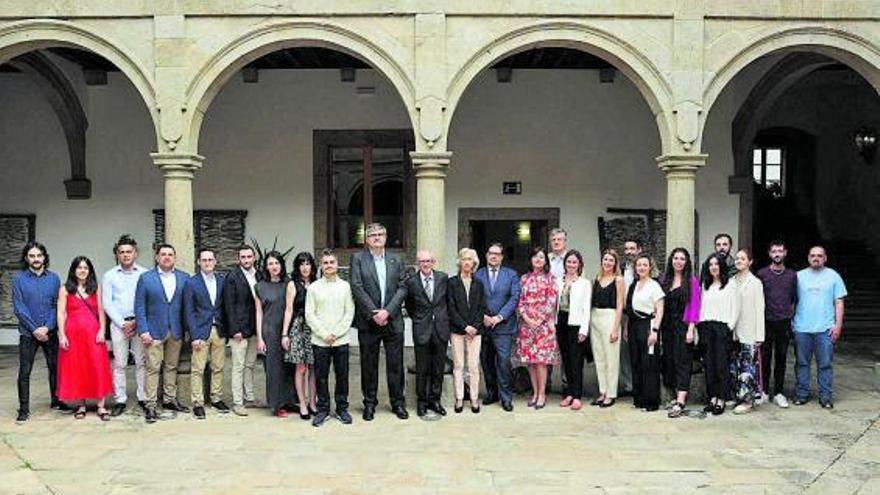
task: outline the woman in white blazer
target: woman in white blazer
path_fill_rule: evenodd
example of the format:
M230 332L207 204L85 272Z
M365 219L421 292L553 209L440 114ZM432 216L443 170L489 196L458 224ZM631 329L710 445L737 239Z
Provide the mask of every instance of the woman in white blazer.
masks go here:
M760 346L765 337L765 302L762 282L750 270L753 260L749 249L743 248L736 253L735 260L737 288L739 304L739 314L734 327L734 339L736 343L736 381L734 385L737 404L733 411L736 414L746 414L753 409L755 397L762 393L759 383L758 355L760 351Z
M564 275L556 279L558 299L558 307L556 331L558 345L561 353L563 370L567 381L560 406L576 411L582 408L583 384L583 368L585 341L589 331L591 288L589 281L582 277L584 263L582 255L576 250L569 250L564 257Z

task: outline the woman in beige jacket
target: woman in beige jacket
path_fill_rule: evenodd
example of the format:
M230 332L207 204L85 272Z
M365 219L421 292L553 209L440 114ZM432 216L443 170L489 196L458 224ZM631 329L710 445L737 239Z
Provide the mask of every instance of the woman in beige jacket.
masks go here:
M737 288L739 303L739 313L734 330L734 338L736 342L736 382L734 383L737 405L734 409L734 414L745 414L753 409L755 397L760 395L758 360L761 345L765 337L765 302L762 282L750 270L753 260L751 252L745 247L736 252L735 260Z

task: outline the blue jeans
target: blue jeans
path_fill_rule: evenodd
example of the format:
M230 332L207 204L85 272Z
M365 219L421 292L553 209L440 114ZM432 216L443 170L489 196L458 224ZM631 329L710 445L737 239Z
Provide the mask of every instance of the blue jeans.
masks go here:
M832 397L833 375L833 345L829 331L813 333L794 332L794 337L796 348L796 398L806 400L810 395L810 372L812 357L815 352L817 365L817 377L819 397L820 401L830 401Z

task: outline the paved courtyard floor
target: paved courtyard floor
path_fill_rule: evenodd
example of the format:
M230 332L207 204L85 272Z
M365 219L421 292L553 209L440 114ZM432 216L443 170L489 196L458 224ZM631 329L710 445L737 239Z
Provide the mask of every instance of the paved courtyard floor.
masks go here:
M31 494L248 494L263 493L328 494L460 494L707 493L730 494L843 493L880 494L880 395L877 388L877 345L843 345L835 358L835 410L821 410L815 401L785 410L768 403L749 415L668 419L664 412L646 413L633 409L628 398L608 410L588 407L576 413L552 403L540 412L526 408L524 398L517 398L514 413L505 413L495 404L478 413L452 414L449 376L443 393L451 415L434 422L420 420L414 413L414 377L408 374L407 391L411 419L400 422L383 406L372 423L362 422L357 359L353 354L351 375L353 425L345 426L334 420L317 429L297 417L279 421L262 408L246 419L209 411L207 421L197 421L188 414L147 426L136 407L108 423L101 423L93 413L78 422L69 414L49 411L45 366L36 366L32 382L32 419L25 425L15 425L17 356L15 348L0 349L0 493ZM181 396L188 404L188 375L181 375ZM588 373L587 390L595 390L594 374Z

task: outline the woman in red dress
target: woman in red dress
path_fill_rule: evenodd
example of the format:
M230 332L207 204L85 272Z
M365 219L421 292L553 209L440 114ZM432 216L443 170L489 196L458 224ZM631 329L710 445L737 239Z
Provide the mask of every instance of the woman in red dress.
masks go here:
M559 360L555 326L557 299L557 292L554 277L549 272L549 264L543 247L537 247L532 250L531 263L532 271L521 277L521 290L517 310L519 317L519 325L516 343L516 358L528 367L533 394L527 406L542 409L546 403L545 391L547 380L547 366L558 364Z
M101 293L91 261L83 256L77 256L71 264L66 283L60 287L57 307L59 343L57 390L59 399L67 403L79 403L74 415L77 420L86 416L86 400L91 399L97 400L97 414L102 421L109 421L110 417L105 407L105 399L112 391L112 380L108 352L104 337L105 319L101 301Z

